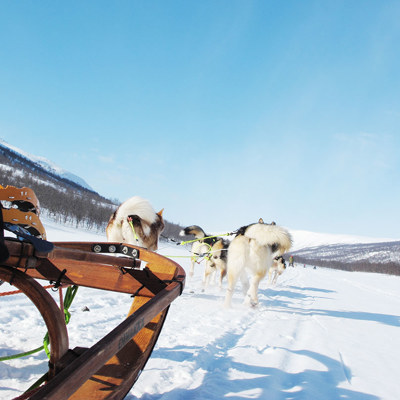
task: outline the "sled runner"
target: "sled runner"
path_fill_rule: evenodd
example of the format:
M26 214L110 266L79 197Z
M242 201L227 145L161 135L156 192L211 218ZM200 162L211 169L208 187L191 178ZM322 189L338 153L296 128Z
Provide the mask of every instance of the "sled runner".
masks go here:
M50 345L50 361L45 384L29 393L24 397L32 400L47 399L123 399L134 384L150 356L162 328L171 302L181 294L184 286L185 272L178 264L164 257L140 247L118 243L103 242L99 243L83 242L48 242L43 239L45 232L38 218L25 218L21 213L38 216L37 200L30 190L29 196L17 194L28 190L0 186L0 200L8 203L9 209L0 207L0 280L10 283L23 292L34 304L41 314L48 330ZM56 287L74 285L131 294L134 298L127 318L90 348L77 347L69 350L68 334L63 313L50 295L37 280L50 281ZM4 237L3 228L14 233L17 237ZM8 198L11 192L13 199Z

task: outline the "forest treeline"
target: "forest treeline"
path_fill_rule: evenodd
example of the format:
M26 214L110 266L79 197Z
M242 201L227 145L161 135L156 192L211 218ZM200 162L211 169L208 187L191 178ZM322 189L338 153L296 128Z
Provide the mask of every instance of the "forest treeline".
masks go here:
M400 263L392 261L379 263L377 262L372 262L368 260L362 260L346 262L345 260L326 260L319 258L317 251L313 257L309 256L305 257L294 253L295 264L304 264L321 267L336 269L347 271L369 272L386 274L393 275L400 275Z
M119 204L117 200L108 199L91 190L87 189L76 183L48 171L38 164L5 147L0 145L0 183L3 187L9 185L19 187L28 187L33 189L39 201L42 214L55 222L80 228L104 232L111 214L116 210ZM182 228L177 224L166 221L163 236L180 241L179 234Z

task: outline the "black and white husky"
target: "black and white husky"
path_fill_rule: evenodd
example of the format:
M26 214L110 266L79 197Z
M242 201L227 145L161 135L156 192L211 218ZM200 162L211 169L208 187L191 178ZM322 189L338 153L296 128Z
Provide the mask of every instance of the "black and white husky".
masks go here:
M228 286L225 301L225 306L230 308L234 288L239 278L241 279L243 291L245 295L245 304L254 306L258 304L258 288L260 281L264 278L271 267L275 257L282 255L289 250L292 244L292 240L288 231L274 224L265 224L261 218L258 223L253 224L241 228L237 231L237 235L232 241L229 247L227 264ZM250 285L247 274L250 273L251 279Z
M196 264L200 258L203 257L209 258L211 250L213 245L217 242L218 238L214 237L208 237L212 235L207 235L200 226L192 225L185 228L180 232L180 236L188 236L193 235L197 240L192 243L191 252L191 266L189 274L192 277L194 273L195 262Z
M229 245L229 241L221 238L216 238L218 239L211 247L209 258L207 260L205 269L204 273L203 286L204 290L208 285L213 276L218 279L218 286L222 289L222 282L227 272L227 252Z
M106 229L107 241L125 243L135 245L146 248L152 251L157 250L159 237L164 228L164 221L162 216L163 210L156 213L150 203L146 200L137 196L135 196L122 203L111 216Z

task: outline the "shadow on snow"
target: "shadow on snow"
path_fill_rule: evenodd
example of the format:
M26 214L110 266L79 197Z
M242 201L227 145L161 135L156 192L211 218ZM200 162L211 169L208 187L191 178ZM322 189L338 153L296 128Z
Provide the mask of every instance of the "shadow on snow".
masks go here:
M189 361L194 363L193 370L201 370L205 372L201 385L195 389L175 388L167 393L159 394L145 394L139 399L143 400L210 399L219 400L224 397L234 400L249 398L287 400L300 399L321 398L325 399L378 400L378 397L364 393L338 387L343 382L347 381L351 371L344 371L342 362L308 350L293 350L281 348L281 350L312 358L325 366L326 371L314 370L306 370L296 373L291 373L275 368L251 365L244 362L237 362L229 354L229 350L236 347L243 334L228 332L215 341L204 348L193 346L179 346L169 349L159 349L154 351L153 357L162 358L179 362ZM128 395L125 400L132 400L136 398L132 395ZM231 375L242 376L242 379Z

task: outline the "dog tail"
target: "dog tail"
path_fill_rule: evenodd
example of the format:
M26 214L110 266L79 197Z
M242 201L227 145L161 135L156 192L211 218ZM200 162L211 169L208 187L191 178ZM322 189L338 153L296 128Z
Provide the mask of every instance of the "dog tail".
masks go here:
M119 206L114 217L118 223L122 223L128 215L135 215L150 225L154 223L160 218L157 217L162 215L162 211L157 214L154 210L149 201L138 196L134 196L123 203Z
M271 246L274 252L276 252L281 255L289 251L292 245L292 239L290 234L287 230L282 227L275 225L259 224L255 224L248 227L244 235L249 238L257 241L260 245L265 246Z
M202 228L196 225L192 225L185 228L180 232L180 236L184 236L193 235L198 239L202 238L206 236L206 234Z

